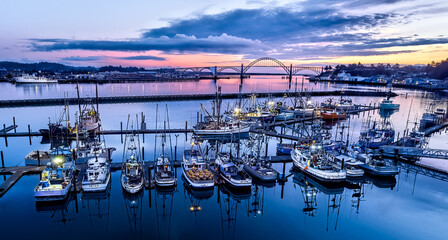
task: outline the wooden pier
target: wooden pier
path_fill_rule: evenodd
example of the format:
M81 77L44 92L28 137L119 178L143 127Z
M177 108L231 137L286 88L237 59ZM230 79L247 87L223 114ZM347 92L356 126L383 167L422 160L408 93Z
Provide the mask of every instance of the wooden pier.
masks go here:
M10 167L0 168L0 175L10 175L2 185L0 185L0 197L2 197L19 179L23 176L29 174L40 174L45 168L45 166L17 166L15 167Z
M135 96L98 97L98 103L103 104L126 103L144 102L165 101L205 100L207 100L216 98L216 94L212 94L191 94L169 95L157 95ZM91 98L49 98L47 99L34 99L12 100L0 100L0 108L19 107L46 106L53 106L69 104L70 105L76 105L79 103L85 103L95 101ZM366 96L383 97L388 96L389 92L377 91L313 91L306 93L312 96ZM269 92L247 93L222 93L222 99L235 99L241 96L246 97L254 94L258 97L281 97L294 95L299 93L295 93L287 91L280 92ZM398 94L392 93L394 97Z

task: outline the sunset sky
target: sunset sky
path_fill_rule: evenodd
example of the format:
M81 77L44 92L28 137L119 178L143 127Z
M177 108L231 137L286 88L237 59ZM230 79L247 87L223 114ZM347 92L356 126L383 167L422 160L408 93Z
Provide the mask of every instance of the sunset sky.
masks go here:
M91 66L114 65L151 67L160 66L203 66L247 63L254 59L267 56L279 59L286 63L316 65L361 62L367 64L375 63L424 64L433 61L439 61L448 58L448 0L366 0L280 1L236 0L216 1L182 0L160 1L136 0L121 1L109 0L2 0L0 19L0 61L36 62L41 61L57 62L77 66Z

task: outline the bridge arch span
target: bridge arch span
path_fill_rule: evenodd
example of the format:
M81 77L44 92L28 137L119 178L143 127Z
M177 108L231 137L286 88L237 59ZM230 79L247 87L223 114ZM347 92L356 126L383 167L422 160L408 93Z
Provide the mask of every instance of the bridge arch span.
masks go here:
M268 57L263 57L255 60L250 63L245 67L244 68L244 73L245 73L252 67L256 65L261 62L266 64L262 65L265 67L280 67L284 69L287 74L289 74L290 71L288 67L280 61L274 58Z

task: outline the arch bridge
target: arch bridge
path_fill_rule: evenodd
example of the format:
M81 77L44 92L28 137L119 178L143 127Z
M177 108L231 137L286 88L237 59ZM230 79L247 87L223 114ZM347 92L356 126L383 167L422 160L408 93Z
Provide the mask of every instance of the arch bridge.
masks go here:
M242 76L247 73L249 69L256 67L261 67L270 68L275 67L283 69L285 73L291 77L292 75L297 74L302 71L308 70L313 72L317 75L323 72L323 67L319 66L320 67L308 66L293 66L291 63L289 67L283 63L279 60L269 57L263 57L255 60L250 63L245 67L243 63L241 66L220 66L198 67L175 68L178 72L183 73L190 71L194 73L199 73L203 71L209 71L216 77L220 73L226 70L231 70L238 73Z

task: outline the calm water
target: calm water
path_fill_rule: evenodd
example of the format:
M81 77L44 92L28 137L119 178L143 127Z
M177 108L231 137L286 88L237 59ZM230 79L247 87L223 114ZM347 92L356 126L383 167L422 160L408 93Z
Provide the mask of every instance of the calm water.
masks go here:
M242 239L295 238L318 239L328 238L337 239L447 239L445 228L448 221L448 183L422 174L404 166L394 181L380 181L376 179L366 179L360 183L352 183L336 188L328 188L303 177L300 173L290 172L292 164L286 164L287 182L273 186L254 185L250 194L238 194L218 186L212 191L203 193L193 192L184 186L180 171L178 171L178 185L174 192L160 192L156 190L147 190L136 196L124 195L119 181L120 171L113 172L111 188L108 195L87 198L78 192L65 204L53 206L36 206L32 192L39 180L39 175L23 176L0 200L0 230L5 238L16 237L20 239L58 237L69 239L91 238L96 237L102 239L113 237L134 238L176 239L185 238ZM156 103L161 113L168 105L171 128L184 128L186 120L190 126L196 122L196 114L202 102L208 108L210 101L173 102L118 104L100 105L103 129L119 129L120 121L125 122L128 114L132 116L145 112L148 128L155 128ZM204 93L213 92L217 85L208 79L195 82L113 84L106 84L99 87L100 95L105 96L141 94L164 94L188 92ZM26 131L29 123L33 131L46 127L49 118L54 119L60 114L61 106L46 107L1 109L0 122L10 125L14 115L19 126L18 131ZM394 101L401 104L400 110L389 117L397 131L403 133L409 111L411 120L419 119L429 102L435 101L433 94L416 91L394 90L400 94ZM77 96L73 85L18 86L2 83L0 89L2 99L43 98L63 96L65 91L70 96ZM0 148L4 153L6 166L24 165L24 156L31 151L49 149L49 144L40 144L41 138L32 138L30 143L28 138L8 138L8 146L0 138ZM242 89L246 92L287 90L288 86L286 80L279 77L260 77L251 79ZM362 123L366 118L381 119L379 113L371 111L350 118L350 139L357 140ZM122 162L123 146L119 136L106 136L106 144L118 148L113 155L113 162ZM155 146L154 135L145 135L145 160L152 160L161 148ZM315 90L341 89L357 88L343 85L323 84L310 84L305 82L303 87ZM430 140L430 147L447 149L448 133L440 133ZM174 146L177 139L178 150L176 158L180 160L182 151L188 144L185 134L173 135L171 137ZM231 79L218 82L225 92L237 92L236 80ZM362 97L353 97L354 102L366 104L379 102L382 98ZM94 96L94 85L83 85L83 95ZM275 155L276 139L269 139L268 154ZM435 98L438 107L446 107L446 99ZM78 107L70 105L72 119ZM274 164L275 168L281 173L283 164ZM311 99L317 103L325 99L320 97ZM372 87L357 87L362 91ZM250 151L249 147L243 145L244 151ZM5 180L0 175L0 184ZM302 88L299 79L298 89ZM223 106L231 101L225 100Z

